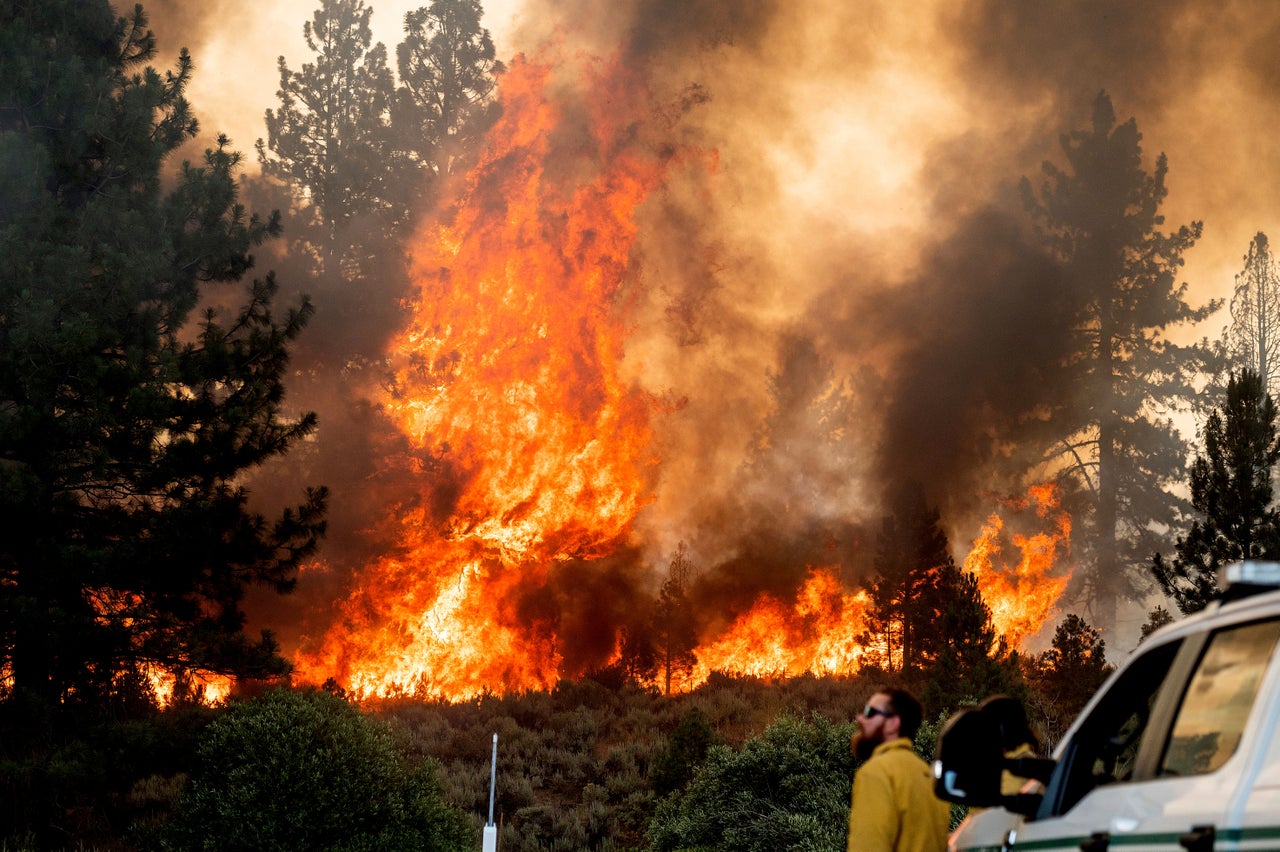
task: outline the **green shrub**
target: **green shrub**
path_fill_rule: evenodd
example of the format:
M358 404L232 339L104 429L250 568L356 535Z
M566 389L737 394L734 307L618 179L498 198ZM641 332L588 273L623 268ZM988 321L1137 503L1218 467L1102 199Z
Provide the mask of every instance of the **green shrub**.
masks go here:
M844 848L854 760L850 749L851 725L835 725L818 715L806 722L784 714L759 737L748 740L738 752L724 745L713 745L685 788L660 802L649 828L651 848L660 852L705 846L723 850L839 850Z
M710 747L715 741L714 733L705 715L696 707L691 707L672 734L667 748L659 755L652 768L651 781L655 795L661 797L683 787L692 776L696 768L705 758Z
M388 727L343 700L325 692L274 690L255 700L235 704L205 730L198 749L199 759L170 826L167 845L169 849L230 850L369 850L474 849L479 843L466 815L443 803L431 765L410 765Z

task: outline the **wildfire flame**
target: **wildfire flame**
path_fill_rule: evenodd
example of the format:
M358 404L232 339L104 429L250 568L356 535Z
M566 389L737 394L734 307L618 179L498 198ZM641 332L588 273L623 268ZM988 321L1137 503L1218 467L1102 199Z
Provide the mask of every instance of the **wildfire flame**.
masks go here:
M622 289L638 227L636 210L662 183L670 156L638 143L633 128L650 103L646 89L618 63L587 63L582 73L596 95L574 119L576 154L565 160L567 115L546 92L555 82L551 65L519 60L502 77L502 113L453 220L419 236L411 266L418 290L407 329L391 346L392 384L381 405L416 450L446 469L458 487L446 519L422 509L405 515L400 526L401 553L369 564L321 648L297 661L301 678L335 675L357 693L383 695L402 689L464 697L488 688L525 689L550 686L559 678L562 659L552 633L532 634L513 610L517 587L537 586L556 562L605 556L623 540L650 491L651 398L620 379L626 328Z
M333 679L359 697L417 694L462 699L488 691L509 692L551 687L562 677L586 673L570 667L554 610L529 615L530 591L545 588L562 565L602 563L628 545L634 519L651 498L656 467L651 422L656 400L624 378L631 254L639 231L636 211L661 188L678 151L646 139L645 123L660 114L643 82L619 63L582 60L576 67L585 96L570 109L552 92L566 84L556 64L514 61L502 80L502 114L451 218L420 232L411 252L415 288L406 326L387 353L390 377L379 404L409 449L390 461L420 480L425 497L393 508L396 546L362 567L330 626L295 657L295 676L306 683ZM695 664L682 685L692 687L715 671L753 675L851 674L860 669L867 593L848 589L834 567L811 568L791 600L763 594L694 652ZM1002 521L994 514L964 566L977 575L999 628L1014 644L1043 624L1066 581L1052 576L1053 562L1071 527L1052 490L1036 488L1026 498L1053 530L1013 540L1024 556L1012 575L993 568ZM615 625L614 645L597 663L617 662L623 631Z
M184 699L210 704L225 700L233 689L234 679L230 676L201 669L184 669L180 674L175 668L153 661L141 662L137 671L149 686L157 704L162 707L171 705L179 688ZM137 629L145 635L146 627L137 617L143 603L139 594L106 588L87 588L86 598L97 614L97 620L102 624ZM0 690L8 688L13 676L8 669L0 669Z
M1061 508L1058 488L1050 482L1032 486L1023 498L1003 501L1006 509L1015 512L1024 512L1030 507L1038 518L1049 523L1052 528L1029 535L1014 532L1010 539L1019 552L1015 564L1008 564L1002 571L996 568L1004 551L1002 540L1005 522L998 513L991 514L965 560L963 569L974 574L984 599L992 612L992 620L997 632L1005 636L1011 647L1017 647L1040 630L1055 612L1056 605L1070 578L1058 569L1060 559L1068 550L1071 528L1071 516Z
M748 612L739 617L721 637L696 651L694 684L703 682L711 671L760 676L792 675L806 673L821 675L855 673L861 666L862 648L853 639L865 629L863 619L868 597L864 590L851 594L845 590L834 570L823 568L810 571L795 600L787 604L769 595L761 595Z

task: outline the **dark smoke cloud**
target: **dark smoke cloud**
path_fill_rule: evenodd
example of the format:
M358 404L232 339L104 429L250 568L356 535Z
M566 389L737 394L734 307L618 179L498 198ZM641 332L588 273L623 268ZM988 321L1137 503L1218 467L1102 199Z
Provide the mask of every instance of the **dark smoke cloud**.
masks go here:
M1060 278L1019 222L1003 211L988 209L965 218L949 238L927 249L918 277L869 299L864 295L848 307L846 343L856 352L870 347L869 334L902 341L897 358L885 368L886 395L881 413L875 482L917 481L924 484L931 501L954 519L991 510L989 489L1002 481L1012 483L1035 459L1005 455L1008 448L1021 446L1038 431L1044 413L1064 406L1067 387L1059 368L1072 350L1074 335L1066 318L1073 307Z
M1138 115L1149 158L1173 145L1176 121L1199 128L1199 117L1178 112L1205 61L1221 65L1227 53L1197 44L1208 27L1218 48L1225 31L1216 11L1195 3L1026 3L980 0L915 12L923 37L917 62L944 81L952 104L962 106L961 123L912 142L928 151L911 186L933 219L909 230L872 233L807 221L787 206L788 175L768 167L779 146L806 153L824 144L812 114L878 83L872 69L886 58L883 36L899 37L892 8L872 3L853 13L826 7L750 6L750 15L732 23L696 2L679 14L663 14L666 4L638 2L617 9L612 31L661 84L697 83L707 93L705 109L692 111L685 129L724 158L725 170L705 182L712 190L687 193L697 212L684 211L652 225L642 251L646 263L667 253L683 258L682 264L646 264L646 277L658 278L680 367L670 381L685 404L673 418L664 495L647 521L654 541L689 540L720 600L796 585L817 518L831 529L840 513L869 524L896 482L919 478L963 548L998 495L1014 493L1030 463L1016 448L1041 436L1045 412L1074 403L1058 370L1071 345L1067 320L1074 306L1031 236L1013 187L1048 158L1060 162L1059 135L1085 125L1097 92L1111 92L1122 117ZM809 448L771 466L749 465L751 447L779 400L766 383L783 353L782 336L798 332L815 341L858 394L842 454L801 431L768 434L768 442ZM1254 80L1274 80L1274 61L1244 37ZM800 496L787 480L799 470L826 486L817 494ZM832 183L827 189L857 210L859 187ZM1258 4L1226 15L1277 15ZM771 301L787 302L776 316L760 308ZM1203 179L1192 173L1184 183L1196 193ZM1198 172L1204 152L1183 167ZM807 88L832 99L798 97ZM1176 159L1170 185L1179 186Z
M1184 28L1198 29L1189 18L1214 13L1204 4L1189 0L1138 0L1116 4L1107 0L1053 0L1024 4L1015 0L968 0L943 13L948 31L952 33L959 58L959 69L973 88L998 102L1049 99L1072 110L1076 102L1089 100L1100 89L1110 89L1131 108L1143 113L1160 106L1177 89L1180 74L1187 70L1178 63Z
M597 560L570 560L554 564L545 583L527 585L521 589L517 607L524 623L540 635L554 635L563 658L562 672L567 676L578 677L598 671L607 665L616 648L619 628L648 631L652 599L641 591L646 585L641 574L643 562L636 551L622 544L613 554Z

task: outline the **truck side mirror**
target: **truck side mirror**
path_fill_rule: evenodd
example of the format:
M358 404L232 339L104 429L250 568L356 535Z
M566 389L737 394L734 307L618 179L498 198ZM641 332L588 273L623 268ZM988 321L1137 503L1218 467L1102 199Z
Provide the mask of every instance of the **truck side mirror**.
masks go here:
M936 759L934 763L934 794L944 800L973 807L993 807L1001 804L1001 775L1004 763L1004 757L999 729L995 721L976 707L957 711L945 724L939 736Z

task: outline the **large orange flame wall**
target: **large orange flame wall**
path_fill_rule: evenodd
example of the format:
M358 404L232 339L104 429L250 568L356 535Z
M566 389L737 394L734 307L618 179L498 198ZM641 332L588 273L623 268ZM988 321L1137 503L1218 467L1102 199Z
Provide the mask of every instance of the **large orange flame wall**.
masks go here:
M638 286L631 264L641 205L662 186L680 151L644 129L660 113L642 82L619 64L584 59L567 65L515 61L502 80L503 115L448 222L420 232L411 254L415 292L408 323L387 354L390 377L379 404L409 449L396 462L437 496L395 509L395 547L360 570L332 625L294 660L300 681L334 680L361 697L414 693L455 698L540 688L616 658L623 633L617 613L596 612L604 647L589 661L568 646L557 601L530 608L531 592L548 588L568 564L600 575L618 567L609 560L628 547L633 522L653 491L652 397L623 379L628 287ZM866 593L845 587L836 568L813 566L789 600L766 594L701 640L682 688L697 684L713 670L751 674L851 674L860 667ZM1050 575L1070 527L1051 490L1034 490L1027 499L1052 530L1013 541L1024 557L1011 578L995 566L1000 519L994 515L967 564L992 602L998 626L1015 644L1047 619L1062 585ZM566 67L574 70L570 90L587 92L583 97L564 97ZM574 589L578 607L594 593L587 587ZM1036 589L1033 608L1018 602Z
M668 156L641 144L632 129L650 103L643 86L616 64L583 62L582 72L594 94L573 116L546 95L557 83L550 65L515 61L502 81L503 114L451 223L421 234L411 262L417 290L408 327L391 349L394 380L382 407L415 447L441 466L423 477L446 471L458 489L445 519L421 509L400 519L400 552L369 565L319 649L298 659L299 676L313 681L333 676L360 695L407 689L451 696L547 686L558 678L562 658L553 633L533 631L514 611L517 592L539 585L558 561L599 557L615 549L649 494L650 456L649 396L620 380L626 328L622 289L637 231L636 210L663 181Z

